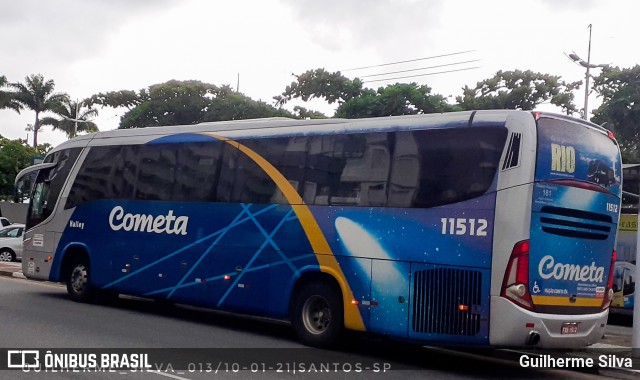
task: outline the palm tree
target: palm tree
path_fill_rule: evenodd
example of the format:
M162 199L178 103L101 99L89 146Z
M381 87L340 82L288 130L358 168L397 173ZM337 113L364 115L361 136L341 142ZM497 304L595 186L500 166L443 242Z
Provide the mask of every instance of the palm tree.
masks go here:
M0 76L0 109L6 108L11 109L19 113L22 108L22 106L16 101L14 97L14 93L12 92L3 91L1 88L10 87L6 77L4 76Z
M36 115L34 125L33 123L34 139L33 146L37 148L37 135L41 125L40 118L40 113L48 111L54 111L59 105L63 101L68 99L68 95L63 93L53 93L55 85L53 80L45 81L43 75L39 74L33 74L25 78L25 84L19 83L13 83L9 85L16 90L14 97L15 101L24 107L35 111Z
M70 139L77 136L78 132L98 132L98 126L88 118L98 116L98 111L93 108L83 106L81 102L73 101L68 98L59 103L60 104L51 111L62 117L59 119L52 117L45 117L40 122L40 126L46 125L50 125L55 129L63 131Z

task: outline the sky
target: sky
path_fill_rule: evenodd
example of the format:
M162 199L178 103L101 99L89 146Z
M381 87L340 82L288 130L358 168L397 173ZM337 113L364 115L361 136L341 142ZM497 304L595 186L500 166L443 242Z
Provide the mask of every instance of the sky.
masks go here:
M632 0L485 0L234 0L0 0L0 73L11 82L23 82L26 76L37 73L55 81L56 90L79 100L101 92L141 89L170 80L196 80L220 86L229 85L252 99L270 103L295 79L293 75L320 68L330 71L340 71L349 78L362 77L366 87L376 88L398 82L413 82L431 87L433 93L450 97L451 104L466 85L471 87L501 70L527 70L559 76L568 83L585 79L585 69L566 57L572 51L586 61L591 40L590 62L628 68L637 65L640 58L636 45L638 27L635 18L640 12L640 2ZM0 110L0 135L11 139L28 138L32 144L33 134L24 129L36 119L33 111ZM99 114L94 120L102 131L117 128L120 117L127 109L98 108ZM38 142L56 145L66 140L66 136L45 125L38 134ZM335 106L315 99L304 106L332 116ZM574 94L578 109L584 106L584 87ZM589 98L589 111L598 106L599 100L594 93ZM550 105L541 105L540 110L559 111ZM412 78L376 81L405 76ZM405 70L415 71L375 76ZM302 102L286 104L288 109Z

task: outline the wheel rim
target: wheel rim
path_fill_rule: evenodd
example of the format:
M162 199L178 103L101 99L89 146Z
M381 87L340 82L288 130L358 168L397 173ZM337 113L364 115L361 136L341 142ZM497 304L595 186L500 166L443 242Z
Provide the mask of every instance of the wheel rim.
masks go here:
M0 261L4 262L8 262L12 261L12 257L11 253L4 251L5 252L0 252Z
M76 293L82 293L86 286L88 274L86 268L82 265L74 268L71 275L70 281L72 289Z
M316 295L307 299L303 306L302 315L303 322L307 331L308 331L314 334L321 334L327 330L331 323L331 310L327 300L323 297Z

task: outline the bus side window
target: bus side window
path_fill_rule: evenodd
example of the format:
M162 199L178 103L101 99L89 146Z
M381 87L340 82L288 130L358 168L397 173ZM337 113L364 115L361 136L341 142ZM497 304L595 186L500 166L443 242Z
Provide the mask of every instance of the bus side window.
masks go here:
M340 174L337 170L342 170L337 161L333 156L335 146L336 136L331 135L325 136L314 136L310 138L308 156L306 161L305 174L305 187L303 197L308 204L325 205L329 204L330 195L335 192L339 184Z
M388 141L388 133L363 133L359 134L341 135L337 137L334 152L334 158L341 160L343 168L340 174L339 186L335 193L331 194L330 204L338 204L364 206L385 206L387 201L387 186L391 162Z
M169 201L173 200L173 187L175 174L177 150L176 149L177 144L154 144L139 146L139 161L135 197L136 200L154 200Z
M74 181L65 206L66 209L72 208L87 202L104 199L129 199L133 193L133 189L135 178L135 169L131 178L131 169L126 177L123 175L125 162L130 162L133 153L130 146L97 146L91 147ZM129 169L136 166L129 164Z
M121 199L125 200L132 199L134 195L138 172L139 156L139 146L136 145L122 146L122 157L116 169L115 177L117 180L117 185L114 187L113 192L114 199Z
M221 157L222 145L227 143L217 141L210 142L201 142L185 144L178 144L177 157L175 175L175 181L173 185L173 200L185 202L212 202L216 200L216 194Z
M306 159L306 141L302 138L263 138L254 140L238 141L242 144L257 153L274 167L284 176L295 190L299 192L304 180L304 163ZM280 189L276 187L274 182L264 171L269 169L258 167L256 163L246 157L242 159L241 166L248 186L251 190L244 195L243 199L253 199L262 203L289 204L288 200Z
M414 207L432 207L454 203L474 198L484 194L492 185L507 135L507 129L495 127L474 127L469 129L457 128L450 129L415 131L414 135L419 149L421 167L419 191L414 203Z
M221 202L232 202L234 187L236 179L236 171L239 166L237 162L239 154L239 150L235 147L225 143L222 148L220 172L216 193L217 194L216 201Z
M241 153L237 157L233 190L231 194L231 202L254 203L264 204L269 203L276 191L276 185L272 178L267 174L266 169L261 167L248 155Z
M420 160L419 162L418 148L412 132L396 132L395 138L389 183L388 207L411 207L416 196L419 184Z
M625 268L624 272L624 276L623 295L627 296L634 293L635 291L635 284L634 275L635 275L632 270Z

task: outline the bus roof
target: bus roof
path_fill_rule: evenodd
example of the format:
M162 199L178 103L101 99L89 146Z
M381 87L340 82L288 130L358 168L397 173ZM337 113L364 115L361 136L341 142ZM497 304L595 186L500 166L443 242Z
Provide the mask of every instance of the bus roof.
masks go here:
M279 136L280 135L311 135L319 133L340 133L347 130L364 132L380 130L424 129L432 128L455 127L486 125L503 125L509 117L518 114L527 113L532 114L537 111L505 110L482 110L478 111L464 111L456 112L355 119L332 118L326 119L311 119L301 120L281 117L198 123L198 124L110 130L79 136L56 147L51 152L71 146L83 146L88 144L92 141L108 139L115 144L118 138L126 139L135 137L154 136L158 137L176 134L208 132L231 138ZM584 120L546 112L538 112L538 114L564 118L601 128Z

